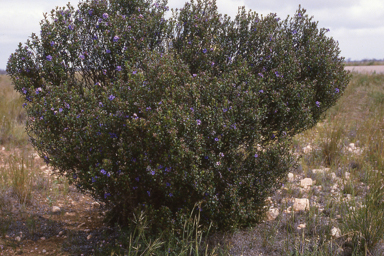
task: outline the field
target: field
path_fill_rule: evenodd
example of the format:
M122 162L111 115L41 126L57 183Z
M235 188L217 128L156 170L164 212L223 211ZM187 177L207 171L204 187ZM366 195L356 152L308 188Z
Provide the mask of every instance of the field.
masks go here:
M105 210L102 204L80 193L63 178L59 176L39 158L30 145L24 130L26 115L22 106L23 101L13 89L9 78L5 74L0 76L0 255L248 255L384 255L384 175L384 74L367 75L354 73L351 82L339 102L327 112L322 121L315 127L293 138L292 152L298 157L299 167L291 171L281 188L268 198L269 211L264 222L252 228L204 237L198 229L198 219L192 219L173 233L152 238L145 230L145 216L137 216L135 230L124 230L117 226L111 227L105 226L102 221ZM302 210L298 210L298 199L305 203Z

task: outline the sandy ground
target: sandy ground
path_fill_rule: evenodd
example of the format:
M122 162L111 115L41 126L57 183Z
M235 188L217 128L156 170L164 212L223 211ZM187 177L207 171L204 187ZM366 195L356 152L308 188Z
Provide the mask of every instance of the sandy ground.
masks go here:
M369 66L346 66L345 69L353 72L364 73L374 73L372 72L380 73L384 73L384 65L380 65L374 66L376 65L371 65Z

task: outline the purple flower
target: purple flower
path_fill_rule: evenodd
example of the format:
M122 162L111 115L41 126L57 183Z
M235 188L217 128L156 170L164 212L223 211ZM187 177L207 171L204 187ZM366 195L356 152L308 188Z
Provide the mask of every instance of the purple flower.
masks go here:
M155 175L155 171L153 169L151 172L151 175Z
M119 37L118 36L114 36L113 41L113 42L117 42L119 39Z
M56 44L54 43L56 42L52 41L50 43L51 46L54 46Z
M38 93L42 91L41 87L40 86L39 88L36 89L36 94L40 94Z
M49 61L52 61L52 57L53 56L49 55L45 58Z
M265 91L261 90L258 92L262 93Z
M169 193L169 197L172 197L174 195L171 193Z
M300 13L297 14L299 15L297 16L302 17L302 14Z
M107 172L103 169L101 169L100 171L104 176L106 173Z
M259 73L257 74L263 78L264 77L262 73Z
M22 105L23 109L27 104L28 103L23 103Z
M277 77L280 77L280 73L279 75L278 71L276 71L275 74Z
M295 30L291 33L294 34L298 33L297 32L297 30Z
M59 108L59 109L60 114L63 110L62 108Z
M104 69L103 72L104 76L105 75L107 74L107 70Z
M110 95L109 97L109 101L110 99L111 101L116 97L114 95Z
M215 138L215 141L219 141L219 139L217 138Z
M316 106L319 107L320 107L320 102L318 101L316 101Z
M104 19L108 19L109 15L106 13L104 13L103 16Z
M194 111L193 107L192 106L190 109L193 113Z
M103 103L101 102L99 102L99 106L102 107L103 107Z
M166 185L167 187L170 186L170 183L166 182Z
M336 93L339 93L339 89L337 87L335 90Z
M108 53L110 53L112 52L108 49L107 48L106 53L110 54Z
M136 177L135 179L138 183L139 181L139 177Z
M105 193L104 196L104 198L108 198L106 197L110 196L110 193Z
M212 61L211 66L214 66L216 64L213 62Z
M69 24L68 29L73 30L73 26L71 24L70 26Z
M75 173L73 176L73 179L77 179L77 175Z
M150 196L150 191L147 191L148 196Z
M93 183L97 180L95 178L97 178L97 176L94 178L95 177L90 178L92 179L92 183Z
M199 125L201 124L201 120L197 119L199 120L196 120L198 126Z
M137 72L138 71L133 71L132 74L136 74Z
M257 158L258 156L258 154L255 154L254 157Z
M222 164L220 162L216 162L217 167L218 166Z
M220 157L224 157L224 154L222 153L219 154Z
M78 57L83 60L85 59L85 56L82 54Z
M203 50L204 55L207 51L206 49L203 49Z
M193 77L196 77L197 75L198 74L193 74Z

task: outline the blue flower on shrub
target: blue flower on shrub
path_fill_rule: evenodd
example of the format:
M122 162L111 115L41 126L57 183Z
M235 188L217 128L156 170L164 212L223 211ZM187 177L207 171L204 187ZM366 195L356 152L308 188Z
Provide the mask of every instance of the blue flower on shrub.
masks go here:
M174 195L171 193L169 193L169 197L172 197Z
M167 187L170 186L170 183L166 182L166 185Z
M69 24L68 29L73 30L73 26L71 24L70 26Z
M217 138L215 138L216 143L218 141L220 140Z
M94 183L96 180L97 176L90 178L92 179L92 183Z
M117 66L116 70L119 71L123 70L122 69L121 66Z
M110 16L106 13L104 13L103 16L104 19L106 19Z
M110 193L105 193L104 196L105 200L109 195L110 197Z
M155 175L155 171L153 170L151 170L151 175Z
M109 101L110 99L111 101L116 97L114 95L110 95L109 97Z
M197 121L196 119L197 125L201 125L201 120L198 119Z
M73 179L77 179L77 175L75 174L73 174Z
M53 56L49 55L45 58L49 61L52 61L52 57Z
M99 106L102 107L103 107L103 103L101 102L99 102Z
M203 50L204 55L207 51L206 49L203 49Z
M60 114L63 110L62 108L59 108L59 109Z
M100 172L104 175L106 175L106 171L103 169L101 169Z
M117 134L113 133L109 133L110 137L113 138L118 138Z
M113 42L117 42L120 38L118 36L114 36L113 41Z
M51 46L54 46L56 44L54 43L56 42L52 41L50 43Z
M257 158L258 156L258 154L255 154L254 157Z
M150 196L150 191L147 191L148 196Z
M83 60L85 59L85 56L82 54L78 57Z
M138 183L139 181L139 177L136 177L135 179Z
M23 109L27 104L28 103L23 103L22 105Z
M319 107L320 107L320 102L318 101L316 101L316 106Z
M110 54L108 53L110 53L112 52L108 49L107 48L106 53Z
M338 93L339 93L339 89L337 88L335 88L335 92Z

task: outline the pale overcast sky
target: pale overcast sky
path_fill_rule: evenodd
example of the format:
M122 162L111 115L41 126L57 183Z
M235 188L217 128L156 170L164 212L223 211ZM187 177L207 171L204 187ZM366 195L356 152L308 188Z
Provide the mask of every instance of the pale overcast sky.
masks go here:
M277 14L281 19L285 19L288 15L292 16L298 8L299 4L307 10L307 14L314 16L314 20L319 21L319 27L330 28L328 35L339 41L341 51L341 55L348 59L354 60L369 59L384 59L384 0L266 0L217 0L218 9L220 13L229 15L233 19L237 12L238 6L245 6L247 10L255 11L260 14L266 15L272 12ZM65 6L68 2L77 7L79 0L0 0L0 69L5 69L9 55L15 51L19 42L25 43L32 32L39 34L40 28L39 22L43 19L43 13L50 11L57 6ZM181 8L187 0L169 0L167 5L171 8Z

